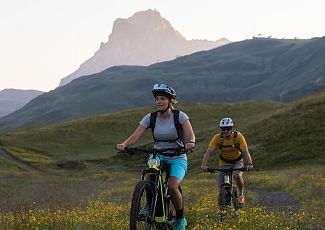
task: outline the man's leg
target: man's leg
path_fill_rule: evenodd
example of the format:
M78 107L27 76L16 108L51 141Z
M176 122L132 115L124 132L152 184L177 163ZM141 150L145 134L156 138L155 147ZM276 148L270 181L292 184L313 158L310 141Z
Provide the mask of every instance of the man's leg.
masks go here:
M239 202L240 204L244 204L245 203L244 192L244 184L243 173L240 171L234 171L233 176L235 181L238 188L239 196Z

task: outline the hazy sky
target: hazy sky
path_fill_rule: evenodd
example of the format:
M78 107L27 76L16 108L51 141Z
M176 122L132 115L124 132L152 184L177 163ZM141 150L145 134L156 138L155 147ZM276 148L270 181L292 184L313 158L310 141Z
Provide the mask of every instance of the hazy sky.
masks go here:
M61 78L65 77L74 71L98 49L101 42L107 42L114 20L118 18L130 18L135 12L150 9L157 9L165 19L171 22L172 26L177 30L187 39L201 39L216 40L224 37L234 41L249 39L259 34L280 38L308 38L325 36L325 18L324 14L325 4L323 0L248 0L244 1L238 0L138 0L0 0L0 88L33 89L48 91L57 87Z

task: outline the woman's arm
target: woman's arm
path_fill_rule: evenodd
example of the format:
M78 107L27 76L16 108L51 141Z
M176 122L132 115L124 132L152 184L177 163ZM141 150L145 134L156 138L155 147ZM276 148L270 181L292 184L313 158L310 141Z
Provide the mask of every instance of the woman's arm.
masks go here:
M194 148L195 144L195 135L192 128L191 124L189 120L186 120L182 125L184 131L185 141L185 147L186 149L190 149Z
M128 137L123 143L119 144L117 144L116 149L120 151L125 149L125 147L126 147L133 144L142 136L146 129L143 125L139 125L138 127L131 136Z

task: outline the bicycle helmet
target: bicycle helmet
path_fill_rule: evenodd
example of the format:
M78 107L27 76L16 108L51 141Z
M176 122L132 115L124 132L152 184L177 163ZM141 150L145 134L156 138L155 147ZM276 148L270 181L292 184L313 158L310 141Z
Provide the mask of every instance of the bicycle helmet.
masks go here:
M220 121L220 125L219 123L220 128L229 127L233 127L233 122L231 118L222 118Z
M176 100L176 92L173 88L168 86L167 84L161 83L156 83L158 84L154 84L152 91L154 97L161 96L165 96L169 98L169 99L173 99Z

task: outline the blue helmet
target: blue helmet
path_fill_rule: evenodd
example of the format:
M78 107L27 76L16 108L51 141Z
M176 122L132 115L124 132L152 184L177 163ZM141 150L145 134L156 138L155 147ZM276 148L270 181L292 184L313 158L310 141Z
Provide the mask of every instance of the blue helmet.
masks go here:
M167 84L161 83L156 83L158 84L154 84L152 91L154 97L161 96L165 96L169 98L170 99L176 99L176 92L173 88L168 86Z

